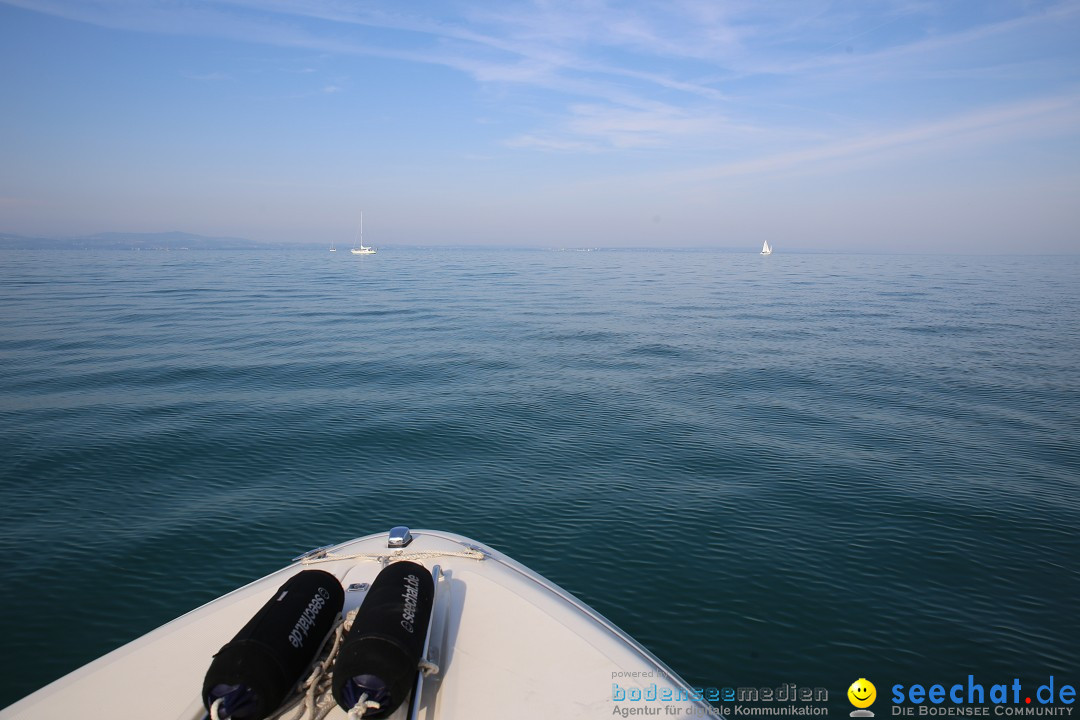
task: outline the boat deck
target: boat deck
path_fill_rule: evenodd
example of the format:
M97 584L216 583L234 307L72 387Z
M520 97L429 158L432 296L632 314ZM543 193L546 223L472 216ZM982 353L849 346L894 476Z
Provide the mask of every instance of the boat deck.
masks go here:
M592 609L536 573L495 550L451 533L417 530L405 549L387 549L387 533L365 537L316 553L191 612L55 682L0 713L0 718L139 717L196 719L206 717L198 692L212 656L267 602L288 577L310 566L335 574L346 589L345 611L358 606L370 584L388 559L409 559L439 571L431 623L428 657L440 670L424 679L416 707L405 702L392 718L488 720L611 717L620 707L678 707L668 715L703 717L716 713L707 703L696 701L685 683L640 645ZM625 700L613 699L614 683L629 694ZM341 719L347 714L335 707L327 717Z

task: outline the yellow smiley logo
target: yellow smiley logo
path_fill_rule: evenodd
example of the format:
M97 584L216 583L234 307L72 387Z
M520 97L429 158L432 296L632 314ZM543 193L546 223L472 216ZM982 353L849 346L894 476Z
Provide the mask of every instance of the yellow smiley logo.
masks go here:
M872 683L864 678L860 678L849 687L847 694L851 704L857 708L866 708L873 704L876 698L876 688Z

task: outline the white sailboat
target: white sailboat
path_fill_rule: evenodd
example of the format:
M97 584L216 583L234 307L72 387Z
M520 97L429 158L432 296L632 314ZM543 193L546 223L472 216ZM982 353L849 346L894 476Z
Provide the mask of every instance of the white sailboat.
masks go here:
M332 252L336 252L336 249L332 241L329 251Z
M773 252L771 247L767 241L764 241L762 249L760 253L762 255L769 255Z
M363 245L362 236L362 226L363 214L361 213L360 225L358 237L358 247L351 248L351 253L357 255L376 254L376 249L372 247Z

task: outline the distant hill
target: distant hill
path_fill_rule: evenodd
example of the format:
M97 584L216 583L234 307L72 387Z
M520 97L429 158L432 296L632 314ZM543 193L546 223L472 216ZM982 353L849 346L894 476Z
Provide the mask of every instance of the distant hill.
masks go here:
M50 238L30 237L0 233L0 248L39 249L118 249L167 250L197 249L202 250L244 249L259 248L286 247L283 245L249 240L244 238L226 237L209 237L183 232L133 233L107 232L90 236L63 238Z

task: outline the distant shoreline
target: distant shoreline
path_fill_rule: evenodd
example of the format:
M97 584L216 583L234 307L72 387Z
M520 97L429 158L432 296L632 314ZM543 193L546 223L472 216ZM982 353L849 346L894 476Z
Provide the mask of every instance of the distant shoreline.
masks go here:
M58 237L25 236L11 233L0 233L0 250L40 250L61 251L84 250L127 251L273 251L282 250L316 252L328 252L329 241L306 241L276 242L234 237L217 237L178 232L144 233L123 233L109 232L90 236ZM758 246L751 243L735 246L608 247L596 246L541 246L485 244L458 244L436 245L420 243L384 243L381 248L395 250L422 251L453 251L480 250L500 252L642 253L660 253L759 254ZM1037 256L1054 257L1075 257L1076 253L956 252L901 252L886 250L851 250L784 247L771 256L842 255L889 256L1024 257Z

